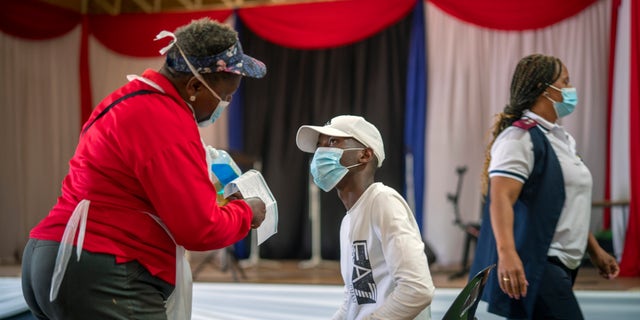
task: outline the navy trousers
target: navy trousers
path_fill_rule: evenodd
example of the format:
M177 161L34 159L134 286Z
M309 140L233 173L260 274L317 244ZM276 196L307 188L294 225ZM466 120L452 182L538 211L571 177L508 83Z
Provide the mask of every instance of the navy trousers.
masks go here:
M543 275L535 305L532 319L567 320L582 320L584 319L578 302L573 291L573 287L578 270L572 270L563 265L561 261L556 257L549 257Z

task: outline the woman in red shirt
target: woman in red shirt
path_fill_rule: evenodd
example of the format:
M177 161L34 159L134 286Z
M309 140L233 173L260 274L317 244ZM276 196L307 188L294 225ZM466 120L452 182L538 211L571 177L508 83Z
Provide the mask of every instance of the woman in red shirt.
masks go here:
M216 191L210 180L205 151L197 127L212 124L229 103L243 76L259 78L265 76L266 68L263 63L244 54L235 30L205 17L177 29L174 34L163 30L156 39L168 37L172 40L160 53L167 53L165 65L158 71L147 70L140 76L129 76L129 82L105 98L95 109L82 130L76 151L69 164L69 171L63 182L61 195L49 214L32 231L24 253L22 283L24 296L33 314L40 319L158 319L190 317L190 269L182 263L184 250L211 250L225 247L243 238L264 221L265 205L259 198L236 199L220 207L216 202Z

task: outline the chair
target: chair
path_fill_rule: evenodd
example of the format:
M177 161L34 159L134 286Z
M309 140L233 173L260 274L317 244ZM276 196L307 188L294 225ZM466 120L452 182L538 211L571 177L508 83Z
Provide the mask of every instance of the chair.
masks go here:
M476 309L480 300L485 285L491 271L496 265L492 264L476 274L467 284L456 298L445 314L442 320L472 320L476 319L475 316Z
M447 198L453 205L455 219L454 224L456 225L464 232L465 236L463 256L460 270L449 277L449 280L457 279L464 276L468 273L469 269L468 263L471 246L472 243L476 243L479 236L480 228L480 223L468 222L463 222L460 215L458 202L460 197L463 177L467 169L466 165L465 166L457 167L456 172L458 176L457 188L455 194L449 193L447 194Z

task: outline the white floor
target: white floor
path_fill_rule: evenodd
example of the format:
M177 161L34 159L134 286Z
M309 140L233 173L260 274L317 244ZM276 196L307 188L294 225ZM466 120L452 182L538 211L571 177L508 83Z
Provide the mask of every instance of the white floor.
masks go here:
M252 320L290 319L301 320L329 319L342 300L342 286L314 285L254 284L232 283L195 283L193 298L193 319ZM576 291L584 315L587 320L640 320L640 291ZM22 297L19 278L0 278L0 319L26 311L27 307ZM440 319L461 289L438 289L431 307L433 319ZM502 319L486 312L486 304L481 302L475 316L480 320Z

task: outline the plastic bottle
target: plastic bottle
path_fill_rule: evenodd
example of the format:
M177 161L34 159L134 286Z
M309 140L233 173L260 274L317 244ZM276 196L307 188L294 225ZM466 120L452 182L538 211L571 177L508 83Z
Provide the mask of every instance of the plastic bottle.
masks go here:
M220 204L226 202L224 199L224 187L230 182L239 177L242 173L240 169L230 155L224 150L218 150L212 147L208 146L208 151L212 159L210 171L213 173L213 182L216 188L217 194L218 194L217 199Z

